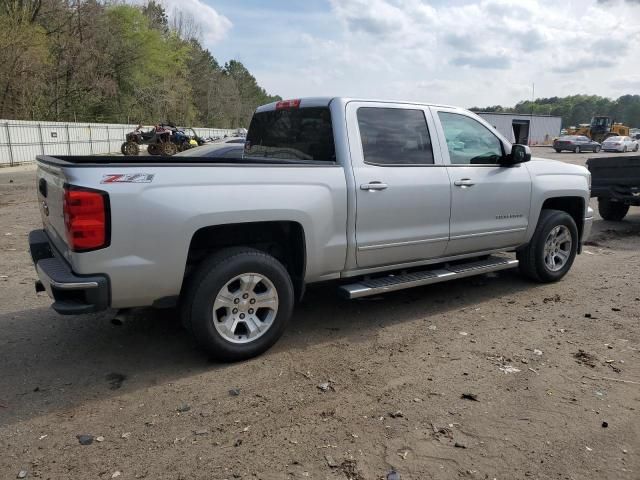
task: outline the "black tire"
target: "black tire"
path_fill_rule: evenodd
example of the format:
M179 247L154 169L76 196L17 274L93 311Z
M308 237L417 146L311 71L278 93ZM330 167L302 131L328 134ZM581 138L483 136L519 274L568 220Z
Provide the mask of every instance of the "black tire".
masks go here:
M555 282L564 277L571 267L576 256L579 236L577 227L572 217L564 211L546 209L541 212L536 229L530 243L524 248L516 253L519 261L519 268L521 273L532 280L543 283ZM564 265L560 270L554 271L548 268L544 260L544 251L545 241L552 229L559 225L563 225L567 227L571 236L571 245L569 257Z
M594 153L599 153L601 150L601 146L596 146L594 149Z
M160 150L158 145L156 144L149 144L147 148L148 153L151 155L158 155L160 154Z
M139 147L136 143L132 142L126 142L123 147L124 151L124 155L133 156L135 156L139 154Z
M181 304L183 325L192 333L198 343L216 360L227 362L239 361L259 355L268 349L280 338L290 319L294 303L294 291L291 279L285 267L275 258L263 252L251 248L239 247L225 249L206 258L189 279L183 293ZM234 343L224 338L214 325L214 313L213 308L216 297L226 284L236 276L251 272L265 277L273 284L278 296L278 305L276 315L267 331L251 342L243 343Z
M561 153L562 150L560 149L556 149L554 150L558 153Z
M581 148L580 146L576 146L574 150L574 152L578 154L581 153Z
M600 216L604 219L610 221L620 221L624 219L629 210L630 206L626 204L619 202L613 201L609 198L599 197L598 200L598 207Z
M160 148L162 155L167 156L172 156L177 153L177 148L176 144L167 141L160 144Z
M636 144L634 151L637 152L640 150L640 144Z
M121 150L122 155L126 155L126 150L127 142L123 142L121 146L120 152Z
M626 144L623 149L623 153L627 153L628 150Z

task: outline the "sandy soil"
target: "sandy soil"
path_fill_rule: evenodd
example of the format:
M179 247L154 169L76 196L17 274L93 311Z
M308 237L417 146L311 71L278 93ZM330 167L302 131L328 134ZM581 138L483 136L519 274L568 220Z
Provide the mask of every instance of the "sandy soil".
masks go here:
M62 318L49 309L49 298L33 291L35 275L25 244L28 231L39 226L33 169L0 170L0 466L0 479L16 478L23 469L30 478L57 479L290 479L384 479L393 467L404 479L640 479L640 286L640 208L633 208L624 223L597 221L591 241L563 282L551 285L531 284L512 272L410 290L359 301L339 300L330 286L313 289L298 308L288 332L273 349L257 359L229 366L210 362L179 327L172 312L140 311L123 327L111 324L112 313ZM93 435L91 445L80 445L77 435ZM561 159L581 163L584 157L561 154ZM328 381L327 392L317 386Z

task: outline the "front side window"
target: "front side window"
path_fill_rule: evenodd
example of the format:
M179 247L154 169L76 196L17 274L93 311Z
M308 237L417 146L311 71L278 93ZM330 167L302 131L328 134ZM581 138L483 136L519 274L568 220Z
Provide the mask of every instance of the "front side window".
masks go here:
M362 107L357 110L357 116L365 163L377 165L416 165L433 164L434 160L430 136L423 110L388 108Z
M445 136L450 158L451 164L499 164L503 156L503 150L501 141L488 129L478 121L463 115L445 112L438 112Z

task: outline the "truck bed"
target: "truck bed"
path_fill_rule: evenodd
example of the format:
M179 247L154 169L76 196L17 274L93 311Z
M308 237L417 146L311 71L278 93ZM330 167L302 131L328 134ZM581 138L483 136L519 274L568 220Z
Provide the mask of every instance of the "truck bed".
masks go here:
M236 159L196 156L165 157L161 156L132 156L112 155L78 156L58 155L54 156L46 155L37 155L37 160L43 163L56 166L76 167L114 165L125 166L153 165L158 166L168 166L214 164L275 165L293 165L297 164L312 165L332 165L336 162L260 157L245 157Z
M617 158L606 157L604 158L591 158L587 160L587 166L592 176L592 180L591 197L611 197L613 190L619 194L623 194L628 191L640 188L640 155Z

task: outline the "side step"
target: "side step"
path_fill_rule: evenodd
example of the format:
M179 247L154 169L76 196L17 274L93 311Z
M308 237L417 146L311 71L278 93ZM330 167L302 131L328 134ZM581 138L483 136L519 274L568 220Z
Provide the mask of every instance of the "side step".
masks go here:
M507 257L491 256L486 259L446 266L435 269L368 279L339 287L339 292L348 299L352 299L414 287L443 282L466 277L518 267L518 260Z

